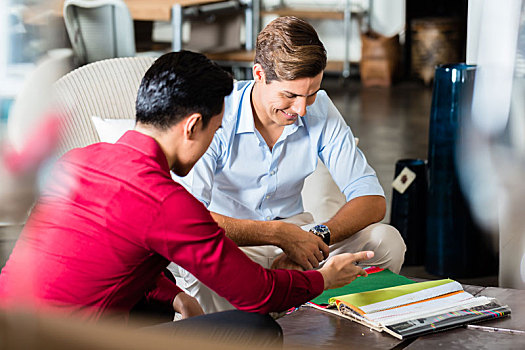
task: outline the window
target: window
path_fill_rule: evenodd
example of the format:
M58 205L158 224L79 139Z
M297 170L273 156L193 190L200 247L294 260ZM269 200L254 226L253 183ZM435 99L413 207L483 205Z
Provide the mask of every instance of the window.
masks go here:
M44 18L48 12L41 8L42 5L36 0L2 0L0 3L0 127L6 122L10 106L21 87L27 74L33 69L34 64L45 51L46 41L44 37L46 30L42 30L46 25Z

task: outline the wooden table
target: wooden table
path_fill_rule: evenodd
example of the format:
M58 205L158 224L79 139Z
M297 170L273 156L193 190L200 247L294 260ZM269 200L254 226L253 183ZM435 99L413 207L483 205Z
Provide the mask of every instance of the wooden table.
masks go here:
M497 298L500 303L509 305L512 311L512 316L502 319L487 321L478 324L481 326L498 328L499 332L492 332L475 329L460 328L424 336L415 339L399 340L387 334L373 331L366 327L346 319L318 310L308 307L302 307L298 310L277 320L284 332L284 349L299 349L303 347L314 347L326 349L339 349L343 348L354 349L416 349L427 350L436 348L447 349L525 349L525 332L525 315L525 290L518 290L490 287L464 285L464 290L476 296L488 296ZM518 331L521 334L511 334L503 329Z
M124 0L131 14L132 18L136 20L169 21L172 19L172 8L176 5L181 7L196 6L221 2L226 0L145 0Z
M133 19L138 20L148 20L171 21L173 38L172 43L172 51L180 51L182 48L182 28L183 22L198 13L207 13L211 14L215 12L230 9L240 8L241 2L236 0L125 0ZM247 0L244 7L245 19L246 42L245 45L246 50L251 50L254 48L255 38L258 31L258 23L260 4L260 0Z

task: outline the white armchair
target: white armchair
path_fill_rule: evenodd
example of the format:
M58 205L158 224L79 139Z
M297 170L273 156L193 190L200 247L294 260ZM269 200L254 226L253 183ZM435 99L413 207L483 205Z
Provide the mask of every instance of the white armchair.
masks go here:
M56 82L55 87L56 99L60 112L64 116L63 137L61 141L60 154L73 148L82 147L100 141L99 135L92 120L93 115L105 119L135 119L135 101L139 85L144 74L154 61L153 57L131 57L129 58L118 58L99 61L81 67L66 75Z

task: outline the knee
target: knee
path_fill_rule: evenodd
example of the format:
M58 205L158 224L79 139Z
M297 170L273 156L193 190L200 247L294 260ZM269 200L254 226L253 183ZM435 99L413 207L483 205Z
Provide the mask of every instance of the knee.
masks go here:
M406 250L406 246L404 241L401 235L398 230L394 227L387 224L377 223L369 226L367 229L370 230L369 238L371 243L376 245L377 247L382 246L388 247L390 251L391 250L397 251L404 254Z
M387 267L393 272L398 273L400 270L403 263L406 250L406 245L401 235L397 229L392 226L385 224L377 223L370 226L366 229L370 230L369 235L369 242L370 248L375 252L376 257L386 262Z

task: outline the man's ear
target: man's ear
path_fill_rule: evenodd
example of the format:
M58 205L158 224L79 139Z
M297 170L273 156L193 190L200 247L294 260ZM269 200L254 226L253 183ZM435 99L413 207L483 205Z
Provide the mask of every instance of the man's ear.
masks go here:
M193 113L186 117L184 121L183 120L184 136L188 139L193 139L195 136L196 132L198 132L202 125L202 115L199 113Z
M266 82L265 73L263 68L260 63L255 63L252 69L254 81L264 83Z

